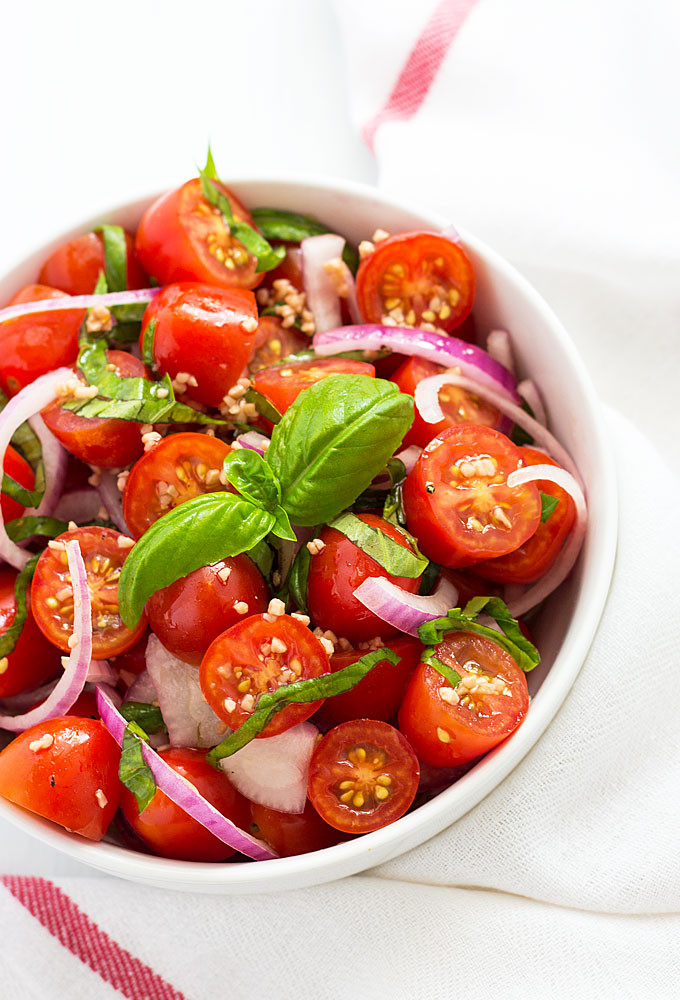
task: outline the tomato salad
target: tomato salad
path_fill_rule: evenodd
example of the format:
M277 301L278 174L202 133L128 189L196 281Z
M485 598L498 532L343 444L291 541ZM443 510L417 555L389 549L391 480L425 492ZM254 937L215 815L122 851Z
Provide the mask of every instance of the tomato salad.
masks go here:
M210 156L204 172L150 205L134 233L109 224L60 246L0 313L0 449L4 463L0 535L0 796L91 840L107 837L140 851L188 861L263 860L325 848L390 824L462 773L521 726L530 704L526 675L540 660L523 619L570 574L584 537L586 508L578 470L548 429L537 386L516 380L509 334L477 330L473 318L476 271L460 239L446 232L375 233L355 247L310 216L266 207L249 209L220 181Z

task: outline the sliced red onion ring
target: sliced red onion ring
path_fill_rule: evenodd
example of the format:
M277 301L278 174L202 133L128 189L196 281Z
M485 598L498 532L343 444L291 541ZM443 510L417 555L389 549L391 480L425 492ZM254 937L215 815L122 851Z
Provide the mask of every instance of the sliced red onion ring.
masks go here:
M548 464L527 466L513 472L508 476L507 483L510 488L532 481L549 481L555 483L571 496L576 506L576 520L572 530L553 564L540 580L525 591L521 597L507 602L512 615L516 618L524 614L541 602L561 584L572 570L581 549L585 535L587 520L587 510L585 497L580 485L572 475L563 469Z
M515 374L515 365L510 337L507 331L503 330L492 330L487 337L486 347L488 354L502 365L513 374Z
M102 509L102 499L97 489L90 487L68 491L62 495L53 510L53 516L61 520L85 523L96 520Z
M193 785L171 768L152 747L142 740L141 747L144 760L153 773L157 787L189 815L229 846L255 860L268 860L279 856L262 841L241 830L202 796ZM114 704L110 696L101 686L97 686L97 705L103 724L121 747L127 723Z
M346 239L336 234L329 233L305 238L301 243L302 268L303 282L307 305L313 314L316 331L325 331L340 326L342 321L341 312L341 301L333 281L323 266L329 262L341 258Z
M547 416L538 388L532 379L526 379L518 384L518 393L531 409L537 422L545 426L547 425Z
M158 701L158 696L156 688L150 675L147 669L138 675L125 694L125 702L132 701L147 704L152 704Z
M236 438L234 445L256 451L263 457L270 443L270 439L264 435L256 431L248 431Z
M68 457L66 451L45 424L42 417L38 414L28 419L29 424L40 441L45 479L45 490L41 501L34 513L38 516L50 515L62 491L67 471Z
M309 762L318 738L318 729L310 722L303 722L279 735L262 739L254 739L235 754L222 760L220 765L239 792L252 801L281 812L301 814L306 805Z
M456 588L448 579L442 578L434 593L429 596L422 596L409 593L383 577L369 577L352 593L363 605L387 623L403 632L417 636L419 627L426 622L446 615L448 610L457 606L458 592Z
M411 472L423 449L416 445L411 445L394 456L404 464L407 474Z
M451 384L464 389L488 401L531 435L538 446L543 449L572 474L579 484L583 483L575 464L568 453L549 431L518 406L510 402L500 393L465 376L452 373L446 373L426 378L417 385L415 393L416 405L423 419L430 423L435 423L444 418L439 401L439 391L444 385Z
M0 715L0 727L15 732L22 732L32 726L63 714L71 708L83 690L90 666L92 647L91 601L85 566L78 541L73 540L65 543L74 596L74 622L73 637L76 642L65 665L64 673L43 703L24 714L16 716Z
M0 310L0 324L12 319L37 313L78 309L87 309L97 306L111 307L130 304L149 302L160 292L161 288L149 288L138 290L129 290L98 295L90 295L68 296L45 300L32 301L7 307Z
M0 712L16 715L28 708L44 700L51 692L57 684L57 680L55 679L31 691L25 691L9 697L0 700Z
M123 515L122 497L117 485L117 477L111 472L103 471L100 477L99 485L96 487L101 504L102 502L107 511L110 519L117 527L124 535L132 536Z
M399 354L421 357L448 368L456 367L463 373L494 389L505 398L520 403L520 398L516 393L516 379L507 369L482 349L452 336L446 336L419 329L367 324L339 328L316 334L313 340L314 349L319 356L331 355L350 350L378 350L386 346Z

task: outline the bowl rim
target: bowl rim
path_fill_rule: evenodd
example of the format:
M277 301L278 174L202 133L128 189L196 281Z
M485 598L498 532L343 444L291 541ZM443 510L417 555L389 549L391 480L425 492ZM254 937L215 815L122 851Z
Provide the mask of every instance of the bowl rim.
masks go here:
M395 857L437 835L484 799L525 757L549 725L568 694L588 654L608 596L615 561L618 521L618 501L614 460L602 414L602 408L585 365L563 325L533 285L500 254L473 235L460 228L461 240L505 278L541 317L569 361L588 404L589 445L595 452L607 519L594 541L593 568L585 584L590 596L582 612L579 632L567 650L561 646L520 728L456 782L391 825L361 837L310 854L253 863L211 863L176 861L138 852L114 844L88 841L0 797L0 816L36 838L72 858L101 871L143 883L187 891L226 893L260 892L302 887L332 881L364 870ZM382 192L370 184L335 177L298 174L274 176L256 175L224 181L234 189L257 186L298 186L355 197L427 220L427 225L441 229L450 225L448 218L416 202ZM97 225L102 218L116 218L126 212L140 211L160 194L156 192L116 204L45 241L0 279L0 287L9 286L37 255Z

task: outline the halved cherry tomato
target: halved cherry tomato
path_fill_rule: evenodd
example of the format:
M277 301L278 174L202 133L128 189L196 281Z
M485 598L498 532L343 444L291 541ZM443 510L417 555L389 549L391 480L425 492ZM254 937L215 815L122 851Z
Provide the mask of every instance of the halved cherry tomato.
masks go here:
M399 656L399 661L393 665L389 660L381 661L350 691L326 699L320 711L324 722L333 725L354 719L367 718L388 721L395 715L399 707L408 681L420 659L424 645L416 638L405 634L386 640L385 645ZM336 672L357 661L367 651L360 649L336 652L330 659L331 671Z
M29 463L9 444L5 453L3 465L3 471L20 485L28 490L32 490L35 484L35 478L33 470ZM0 506L4 523L22 516L25 508L15 500L3 493L0 498Z
M540 492L558 499L558 504L546 522L540 522L534 534L523 544L510 554L478 564L476 570L480 576L503 583L526 584L533 582L543 576L554 562L567 536L572 529L576 518L576 508L569 494L551 481L538 481L536 484ZM534 448L521 447L522 462L526 465L547 464L557 466L556 462L546 454Z
M91 232L77 237L57 248L44 263L39 276L39 283L59 289L70 295L90 294L94 291L100 273L105 271L106 264L103 239L101 232ZM132 236L125 232L126 250L126 284L129 289L145 288L147 279L136 258Z
M60 653L45 638L36 625L31 610L29 601L28 616L15 647L13 651L0 660L0 698L6 698L38 687L60 674L61 670ZM0 635L4 635L13 623L16 615L15 584L17 572L5 566L0 569Z
M275 364L284 358L309 346L309 339L294 327L283 328L281 319L273 316L260 316L253 346L253 354L248 365L249 372L254 373Z
M82 417L66 409L56 400L41 412L47 426L68 451L81 461L107 468L115 468L127 465L134 461L142 454L141 425L132 421ZM141 361L124 351L111 350L106 352L108 362L115 366L115 374L126 377L147 377L144 366Z
M247 603L249 615L266 612L269 600L267 585L259 570L248 556L243 554L202 567L153 594L146 606L151 628L168 650L184 661L198 666L211 643L226 629L244 619L234 607L241 602Z
M461 324L471 311L475 292L475 276L473 265L460 244L438 234L426 232L410 232L389 237L377 244L375 250L360 263L356 280L359 308L367 323L382 323L386 317L400 324L419 327L426 323L448 333Z
M143 268L163 285L181 281L196 281L224 287L255 288L262 280L265 274L256 272L257 260L245 248L241 242L230 235L221 213L203 197L200 179L196 178L162 196L144 213L136 235L136 249ZM229 200L235 218L255 228L251 215L235 195L223 184L215 182L221 193Z
M134 537L138 538L157 520L171 509L198 495L228 489L220 480L224 458L231 450L230 446L216 438L194 432L182 432L163 439L137 461L131 470L123 492L123 508L125 520Z
M415 534L425 555L442 565L455 568L467 566L515 550L534 533L540 521L541 503L538 489L531 483L509 489L506 482L508 475L522 464L520 451L504 434L484 426L465 424L445 430L425 448L404 483L403 498L409 530Z
M24 808L90 840L99 841L105 833L118 807L121 787L118 776L121 749L100 721L71 716L51 719L34 726L18 736L0 753L0 795Z
M418 787L419 767L417 757L406 738L395 728L382 721L362 719L343 723L326 734L314 749L309 766L308 795L317 813L331 826L346 833L357 834L372 832L385 826L402 816L412 803Z
M85 565L92 606L93 646L92 659L102 659L119 655L132 647L139 639L147 627L146 616L142 617L133 630L127 628L120 617L118 602L118 583L122 566L130 550L128 538L121 546L118 541L127 537L114 530L92 526L73 529L58 536L55 542L78 541ZM65 549L49 547L42 552L37 564L31 588L32 609L37 625L46 637L59 649L70 653L68 641L73 632L73 592Z
M466 763L489 751L514 731L526 715L529 699L526 677L508 653L499 646L484 637L464 632L456 632L448 636L435 648L437 657L450 666L462 677L456 690L434 667L421 663L413 674L399 712L399 726L421 760L434 767L449 767Z
M147 808L140 814L136 799L131 792L122 788L121 807L126 822L153 852L163 857L180 860L216 862L225 860L235 854L235 850L217 838L176 804L159 788ZM225 774L217 770L205 760L204 752L194 749L177 747L159 751L161 758L179 774L186 779L220 812L241 829L248 829L250 814L248 801L235 789Z
M252 381L253 388L264 395L283 415L303 390L330 376L337 374L358 374L375 378L375 369L373 365L349 359L335 358L325 358L311 361L295 361L260 370L254 374Z
M443 431L457 424L476 424L498 428L503 418L499 411L468 391L451 385L441 387L438 395L441 407L445 415L443 419L435 424L427 423L416 408L414 423L403 440L402 447L413 445L424 447L435 437ZM444 367L418 357L410 357L390 376L402 392L414 396L417 385L424 379L445 372Z
M8 395L13 395L40 376L62 366L72 364L76 359L78 352L78 334L85 315L84 310L65 310L53 312L36 313L6 321L0 325L0 388ZM65 297L64 292L42 285L36 284L24 287L12 297L8 305L13 305Z
M194 378L185 384L187 397L208 406L217 407L245 369L251 354L257 326L257 308L253 294L245 289L217 287L182 281L164 288L145 310L140 346L150 323L155 322L153 349L154 362L160 372L169 374L173 378L182 372Z
M396 629L371 612L354 596L354 592L363 581L370 577L384 577L410 593L418 593L420 578L392 577L374 560L337 529L325 526L319 537L324 544L323 550L311 558L308 580L307 604L309 613L315 625L330 630L354 643L377 637L385 639L397 633ZM406 548L411 548L408 540L396 527L375 514L363 513L356 515L364 522Z
M319 676L329 672L329 659L321 643L301 622L287 615L277 616L274 622L268 620L271 616L258 614L250 617L226 630L208 648L200 666L200 685L206 700L216 714L233 729L239 728L253 713L261 694L278 689L282 685ZM276 714L259 738L274 736L309 718L321 706L322 700L310 703L292 704Z
M264 840L282 857L294 856L324 849L338 843L342 838L336 830L323 821L308 800L302 814L283 813L256 803L251 803L252 822L250 828L252 834Z
M65 714L68 716L75 716L83 718L99 719L100 717L97 705L96 690L83 690L71 708Z

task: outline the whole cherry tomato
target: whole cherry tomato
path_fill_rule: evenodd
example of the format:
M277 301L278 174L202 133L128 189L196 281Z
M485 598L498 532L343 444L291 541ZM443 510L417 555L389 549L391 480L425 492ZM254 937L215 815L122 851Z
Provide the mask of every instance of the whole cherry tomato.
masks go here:
M285 813L254 803L250 805L252 820L250 830L252 834L266 841L280 857L293 856L320 850L334 845L342 839L338 831L324 822L308 800L302 814Z
M43 635L36 625L30 607L29 598L28 616L13 651L0 660L0 698L6 698L38 687L60 674L61 670L60 653ZM0 635L4 635L13 623L16 615L15 584L17 572L4 565L0 570Z
M324 358L308 361L293 361L260 370L252 378L252 387L263 395L283 414L288 409L303 390L334 374L359 374L375 378L375 369L373 365L349 359Z
M12 396L40 376L62 366L73 364L78 354L78 334L85 315L84 310L65 310L31 314L6 321L0 325L0 388L8 395ZM65 297L64 293L54 288L36 284L24 287L9 301L8 306L31 302Z
M39 276L39 283L57 288L70 295L81 295L93 293L100 273L105 272L106 264L103 238L101 232L91 232L77 237L57 248L44 263ZM126 252L126 287L130 289L145 288L147 279L137 260L132 236L125 232Z

